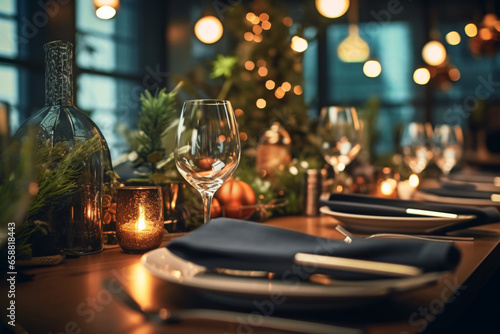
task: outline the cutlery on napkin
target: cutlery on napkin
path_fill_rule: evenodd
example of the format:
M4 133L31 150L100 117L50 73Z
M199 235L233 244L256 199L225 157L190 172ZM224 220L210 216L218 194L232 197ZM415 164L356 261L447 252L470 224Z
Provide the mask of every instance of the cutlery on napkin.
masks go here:
M209 269L221 268L273 272L284 280L298 277L304 279L315 273L330 275L338 279L353 280L378 278L382 276L388 277L417 275L421 273L453 270L457 264L460 256L458 250L450 243L433 242L416 240L360 240L356 243L346 244L342 241L322 238L286 229L234 219L218 218L211 221L185 236L174 240L167 245L168 250L179 257ZM300 266L296 258L298 253L330 257L329 265L322 265L323 258L309 258L313 262L309 262L307 267ZM387 272L391 264L406 267L414 272L399 275ZM363 261L371 262L372 271L363 271ZM330 264L341 259L337 266ZM349 263L349 259L360 261L353 261Z
M381 216L406 217L419 215L431 217L436 217L459 218L464 215L469 216L475 216L472 220L458 224L444 225L440 232L448 231L466 228L479 225L493 223L500 221L500 212L494 207L490 207L480 208L471 206L437 203L424 202L407 200L382 198L364 195L344 194L332 194L328 200L321 200L321 205L327 206L333 211L355 214Z

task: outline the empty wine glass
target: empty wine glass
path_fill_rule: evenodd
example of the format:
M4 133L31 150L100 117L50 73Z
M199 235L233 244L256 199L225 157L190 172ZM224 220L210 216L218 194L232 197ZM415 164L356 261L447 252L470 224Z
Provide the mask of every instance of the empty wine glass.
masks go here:
M434 132L434 150L436 164L446 176L448 175L452 169L462 157L463 137L462 129L458 126L442 125L436 125Z
M204 224L210 220L210 212L213 195L222 184L233 174L239 163L241 152L239 133L235 115L230 102L223 100L187 100L183 106L175 142L175 159L177 168L183 177L195 188L199 191L203 199L204 209Z
M401 144L404 162L408 165L414 174L420 174L427 166L432 159L433 155L431 147L432 128L430 128L430 124L425 124L413 122L405 127L402 134L400 144Z
M322 108L319 120L318 129L318 136L321 142L321 151L327 163L333 167L337 180L339 174L345 169L358 154L361 148L360 141L360 124L354 107L346 107L330 106Z

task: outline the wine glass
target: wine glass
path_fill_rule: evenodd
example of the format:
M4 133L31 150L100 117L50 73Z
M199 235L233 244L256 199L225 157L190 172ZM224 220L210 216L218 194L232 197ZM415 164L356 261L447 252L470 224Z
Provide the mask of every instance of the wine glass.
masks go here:
M463 137L462 129L458 126L442 125L436 125L434 132L434 141L435 161L437 165L445 175L448 175L452 169L462 157Z
M337 180L339 175L346 167L358 154L361 148L360 139L361 134L359 121L354 107L346 107L330 106L322 108L320 115L318 127L318 136L321 142L320 147L323 155L327 163L333 167L335 174Z
M185 101L182 110L175 142L175 159L177 168L181 174L193 187L199 191L203 199L204 209L204 224L210 220L210 212L213 195L222 184L233 174L239 163L241 152L239 133L235 115L230 102L223 100L207 100L199 99Z
M408 165L414 174L420 174L427 166L432 159L433 155L430 141L432 128L430 128L430 124L425 124L413 122L405 127L402 134L400 144L401 144L404 162Z

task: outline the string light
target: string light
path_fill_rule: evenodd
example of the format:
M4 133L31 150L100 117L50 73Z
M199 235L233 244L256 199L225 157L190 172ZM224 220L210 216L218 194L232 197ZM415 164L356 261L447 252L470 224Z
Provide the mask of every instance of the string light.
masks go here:
M287 92L291 90L291 84L289 82L285 82L281 85L281 89L282 88L284 92Z
M261 26L259 25L255 25L252 29L252 31L256 34L260 34L262 31L263 30Z
M263 22L268 21L269 19L269 15L266 13L261 13L259 16L260 20Z
M470 23L466 25L464 29L465 32L468 37L475 37L477 35L478 31L476 24Z
M424 85L428 83L430 79L430 73L428 69L424 68L419 68L414 72L413 77L414 81L418 84L420 85Z
M491 30L488 28L484 27L479 30L479 37L483 40L491 40L493 38L493 34Z
M272 80L267 80L265 84L266 88L269 90L273 90L275 87L275 82Z
M458 81L460 79L461 75L460 71L456 68L451 68L448 72L448 73L450 80L454 81Z
M363 68L363 72L367 77L374 78L380 75L380 74L382 70L381 64L376 60L369 60L364 64Z
M262 42L263 38L264 37L260 34L255 34L253 38L254 42L258 43Z
M252 32L247 32L244 34L244 38L245 40L250 42L251 41L252 41L254 36Z
M282 21L284 25L288 27L292 26L293 22L293 20L289 17L284 17Z
M456 31L450 31L445 37L448 44L453 45L457 45L461 42L461 38L459 33Z
M432 66L437 66L442 64L446 59L446 50L442 44L438 41L430 41L423 46L422 53L422 57L426 63Z
M255 67L255 66L254 62L249 60L250 61L246 61L244 65L246 70L250 71L254 69Z
M305 51L308 47L308 43L304 38L297 36L293 36L291 42L291 48L295 51L300 53Z
M284 90L280 87L278 87L275 92L275 96L279 99L283 98L285 94Z
M250 22L251 22L255 19L256 15L254 13L250 12L249 11L246 15L246 19Z
M206 44L212 44L218 41L222 36L223 32L223 28L222 24L219 19L214 16L205 16L196 23L194 28L195 34L200 41Z
M262 29L267 30L269 30L271 27L271 23L268 21L264 21L266 22L263 22L261 26L262 26Z
M256 105L259 109L263 109L265 108L267 103L265 102L267 101L262 98L260 98L256 101Z

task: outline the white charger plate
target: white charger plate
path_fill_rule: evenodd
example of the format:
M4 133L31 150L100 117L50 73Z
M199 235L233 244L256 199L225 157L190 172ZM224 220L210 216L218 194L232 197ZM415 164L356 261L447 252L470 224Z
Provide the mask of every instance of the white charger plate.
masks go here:
M286 303L301 303L302 307L308 303L312 305L321 302L340 307L361 305L384 298L393 294L416 289L433 283L445 274L437 272L424 274L419 276L407 278L373 280L369 281L338 281L334 284L328 285L292 280L286 281L275 279L257 278L210 274L205 273L205 268L176 256L164 247L150 251L142 256L141 261L142 265L153 275L168 282L220 296L219 300L228 303L244 300L251 302L256 300L274 298L278 297Z
M427 217L423 216L402 217L386 216L366 215L346 213L332 211L325 206L320 208L320 212L335 218L349 231L364 233L395 233L418 234L424 234L431 233L437 230L460 223L472 220L477 217L473 215L460 215L456 218Z

